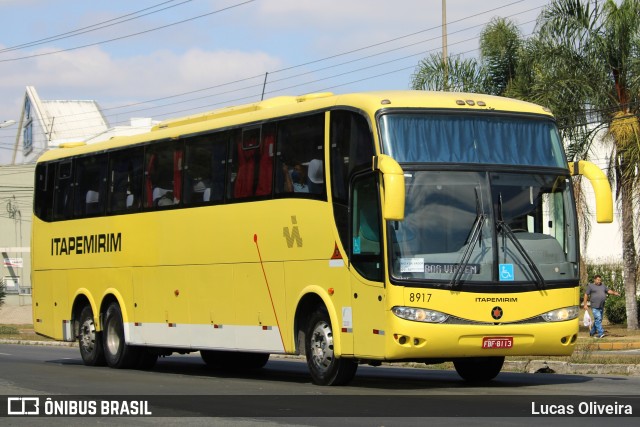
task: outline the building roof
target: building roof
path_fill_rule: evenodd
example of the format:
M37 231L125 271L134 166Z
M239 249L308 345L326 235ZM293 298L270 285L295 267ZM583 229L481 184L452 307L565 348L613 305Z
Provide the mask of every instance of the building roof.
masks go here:
M108 129L108 125L97 103L91 100L43 100L41 103L41 110L48 126L49 139L50 143L55 145L60 142L77 141L83 141L88 139L97 134L104 132Z

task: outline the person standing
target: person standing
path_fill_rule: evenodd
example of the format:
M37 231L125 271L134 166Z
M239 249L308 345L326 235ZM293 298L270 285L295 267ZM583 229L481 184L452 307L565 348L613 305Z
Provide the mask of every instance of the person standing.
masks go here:
M605 301L608 295L621 295L616 291L612 290L602 283L602 279L601 275L595 275L593 283L589 283L586 288L583 303L583 307L585 311L588 309L587 302L590 298L594 321L590 331L590 336L595 336L602 339L605 335L602 325L602 321L604 310Z

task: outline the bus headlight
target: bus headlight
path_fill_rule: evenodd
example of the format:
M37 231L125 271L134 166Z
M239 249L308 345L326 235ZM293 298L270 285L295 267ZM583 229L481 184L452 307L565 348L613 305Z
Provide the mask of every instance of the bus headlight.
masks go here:
M442 323L448 319L449 315L437 311L418 308L399 306L394 306L391 310L396 316L402 319L421 322L432 323Z
M550 311L541 315L545 321L550 322L555 322L571 320L577 318L579 314L579 306L572 306Z

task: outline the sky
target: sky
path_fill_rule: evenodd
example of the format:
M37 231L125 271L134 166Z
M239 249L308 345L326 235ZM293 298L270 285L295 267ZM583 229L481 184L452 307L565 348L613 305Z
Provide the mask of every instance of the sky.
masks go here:
M263 97L321 92L347 93L374 90L409 89L412 75L421 58L442 51L442 0L108 0L0 0L0 122L19 119L26 86L34 86L42 100L96 100L111 126L127 124L132 117L149 117L158 120L183 116L227 106L259 101ZM448 54L466 57L478 57L478 37L483 27L494 17L506 17L517 24L525 37L532 33L537 15L550 0L446 0ZM0 164L8 162L18 129L16 125L0 129Z

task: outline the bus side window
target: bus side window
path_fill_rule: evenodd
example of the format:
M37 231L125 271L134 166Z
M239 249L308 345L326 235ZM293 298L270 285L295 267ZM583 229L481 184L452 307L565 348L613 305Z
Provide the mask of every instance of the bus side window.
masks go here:
M52 218L53 192L55 177L56 164L49 163L37 164L36 171L35 193L34 202L34 212L37 217L45 221L50 221Z
M186 142L186 147L184 179L184 202L186 206L218 202L222 201L224 193L224 184L226 157L226 152L228 133L211 134L190 138Z
M308 195L324 196L326 192L325 186L324 155L324 113L286 120L279 123L276 153L278 161L275 168L276 174L276 193L301 196Z
M113 152L110 157L109 174L109 193L108 210L112 213L117 213L127 211L137 211L141 205L142 187L143 149L138 148Z
M256 169L258 161L260 142L261 127L257 127L247 128L242 130L241 135L231 147L235 152L235 173L234 177L232 198L245 198L254 196Z
M275 124L266 124L262 126L248 127L237 133L231 145L231 159L230 164L234 166L229 178L230 190L230 198L240 199L253 197L272 196L273 170L275 135Z
M330 129L330 155L331 175L334 217L339 234L344 246L348 247L348 202L349 182L354 173L371 168L372 157L375 155L374 144L367 120L361 115L351 111L343 111L337 110L330 113L331 124Z
M166 143L147 149L145 157L144 202L144 208L175 206L180 203L182 194L182 171L183 153L182 148L174 143Z
M58 220L68 219L72 217L73 209L73 164L71 160L56 163L56 177L54 190L53 219Z
M106 205L107 187L107 155L102 155L82 157L77 159L76 163L74 207L74 217L93 216L103 214Z
M352 264L363 277L370 280L381 281L383 277L383 267L381 237L380 203L378 197L376 174L368 173L354 180L352 200L353 205L352 212L352 227L351 254Z
M273 168L275 149L276 125L274 124L263 125L257 167L256 180L257 178L255 196L266 196L272 194L273 178Z

